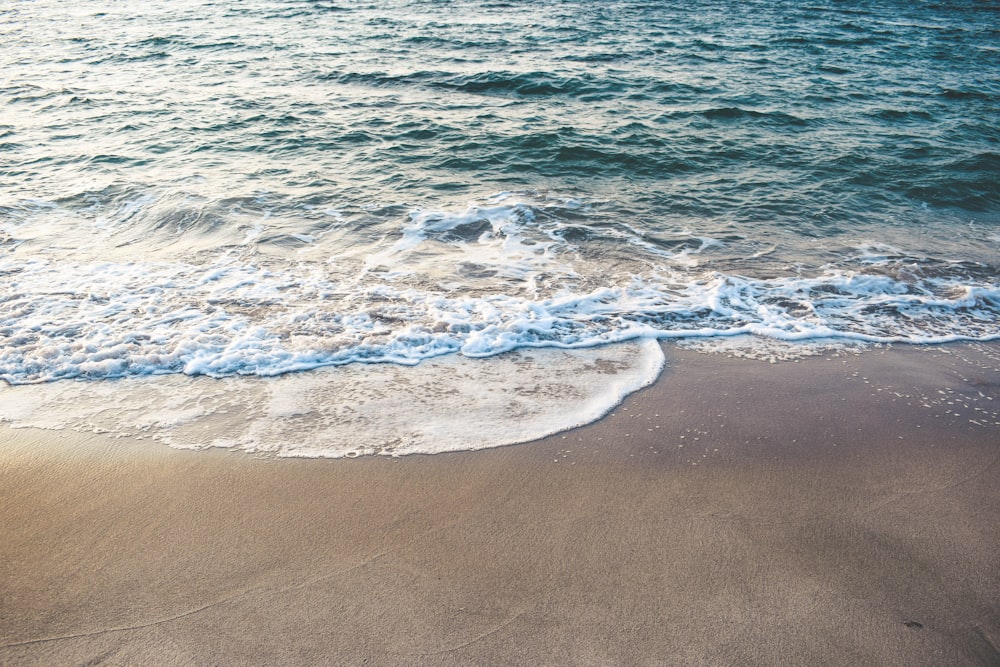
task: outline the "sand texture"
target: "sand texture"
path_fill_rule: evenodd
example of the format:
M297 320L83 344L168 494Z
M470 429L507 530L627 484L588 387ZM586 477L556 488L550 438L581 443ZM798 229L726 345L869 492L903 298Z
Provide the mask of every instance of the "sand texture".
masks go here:
M667 349L668 367L659 381L598 423L535 443L465 454L345 460L263 460L224 451L194 452L76 433L0 429L0 665L670 665L903 665L1000 665L1000 371L1000 347L979 345L931 351L905 348L773 364Z

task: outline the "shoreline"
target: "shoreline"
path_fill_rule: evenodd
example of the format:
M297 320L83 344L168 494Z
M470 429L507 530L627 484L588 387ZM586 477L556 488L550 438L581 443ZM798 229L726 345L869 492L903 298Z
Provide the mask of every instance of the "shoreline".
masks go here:
M68 432L0 429L0 664L651 664L810 663L995 664L1000 658L1000 492L995 482L1000 452L1000 343L923 349L887 348L775 364L707 355L666 345L667 365L659 379L597 422L530 443L469 452L348 459L263 459L223 450L185 451L151 443Z

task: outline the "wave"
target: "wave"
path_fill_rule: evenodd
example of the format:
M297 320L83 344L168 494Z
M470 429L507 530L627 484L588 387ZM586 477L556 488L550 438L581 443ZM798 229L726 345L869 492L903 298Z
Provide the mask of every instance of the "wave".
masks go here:
M871 342L931 343L999 338L1000 294L996 266L926 259L862 244L853 256L809 271L752 277L767 249L748 256L751 247L738 237L696 238L681 233L671 237L639 231L572 198L535 199L505 193L461 211L414 209L400 219L395 213L359 247L357 235L331 240L304 232L248 229L241 243L208 250L217 239L208 233L202 261L76 260L74 254L25 257L17 251L19 228L8 228L0 268L8 284L0 303L0 378L13 385L81 377L97 379L144 375L268 376L349 363L415 364L440 355L487 357L524 348L585 348L629 340L727 337L750 334L792 342L830 338ZM169 223L196 226L233 227L177 208ZM306 250L323 260L272 259L279 250L291 258Z
M535 97L561 96L580 97L620 93L627 88L627 83L613 79L605 79L591 74L563 75L546 71L516 72L499 70L465 74L443 71L418 71L401 74L391 74L384 72L358 72L330 73L320 76L320 80L335 81L341 84L383 87L408 86L424 86L435 89L480 95Z

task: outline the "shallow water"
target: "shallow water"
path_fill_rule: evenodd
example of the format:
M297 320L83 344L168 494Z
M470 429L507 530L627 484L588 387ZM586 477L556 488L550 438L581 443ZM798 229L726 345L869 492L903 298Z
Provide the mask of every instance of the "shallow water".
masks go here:
M43 0L0 12L0 298L0 378L13 385L72 379L98 383L151 376L271 377L330 366L375 382L381 363L410 366L438 356L481 374L493 393L510 395L518 373L506 375L497 354L529 348L588 349L622 341L676 338L706 351L760 348L773 357L773 340L785 341L782 356L822 344L987 340L1000 337L1000 57L1000 11L987 3L737 3L609 2L484 3L178 2L161 7L83 2L70 7ZM639 387L663 361L644 344L605 354L633 360L617 366L622 386ZM546 356L548 374L591 363L589 353ZM514 430L497 407L490 443ZM589 397L615 395L595 380ZM417 411L399 422L438 419Z

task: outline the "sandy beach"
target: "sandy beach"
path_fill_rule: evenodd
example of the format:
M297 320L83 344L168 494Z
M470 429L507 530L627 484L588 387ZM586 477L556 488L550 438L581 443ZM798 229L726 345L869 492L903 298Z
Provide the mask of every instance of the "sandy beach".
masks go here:
M31 0L0 9L0 546L0 667L177 666L823 666L1000 666L1000 58L996 57L999 2L421 2L67 2Z
M0 665L528 665L779 665L1000 665L1000 346L979 344L927 349L901 347L775 364L665 348L668 365L661 378L598 423L525 445L461 454L342 460L267 460L225 451L181 451L143 442L69 432L0 428Z

